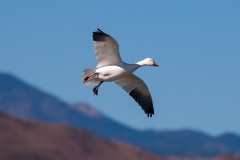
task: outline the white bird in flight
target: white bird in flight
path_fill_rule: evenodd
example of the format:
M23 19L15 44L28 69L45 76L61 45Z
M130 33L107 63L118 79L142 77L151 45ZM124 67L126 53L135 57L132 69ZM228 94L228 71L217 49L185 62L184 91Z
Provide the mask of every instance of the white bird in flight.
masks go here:
M143 81L143 80L139 78L132 73L140 67L145 66L158 66L153 59L147 58L134 64L130 64L123 62L120 56L119 50L119 46L116 40L112 37L99 29L93 33L92 38L93 36L95 55L98 62L97 69L93 69L87 68L84 71L85 73L82 78L84 85L90 85L99 84L93 88L94 95L98 95L98 90L100 86L103 82L111 82L113 81L127 92L142 108L147 115L151 117L154 113L152 98L147 86Z

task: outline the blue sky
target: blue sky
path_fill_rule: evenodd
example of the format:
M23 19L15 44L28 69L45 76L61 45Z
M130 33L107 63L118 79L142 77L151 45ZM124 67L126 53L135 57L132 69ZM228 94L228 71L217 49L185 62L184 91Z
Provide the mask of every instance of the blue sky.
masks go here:
M0 0L0 72L7 72L15 75L27 82L70 103L81 101L85 102L112 118L126 125L139 129L173 130L186 128L200 130L215 135L227 132L232 132L240 134L240 49L240 1L235 0L229 1L216 0L208 1L122 1L66 1L61 0L55 1L44 0L40 1L16 1ZM93 96L92 87L84 86L81 81L82 72L84 68L94 68L97 64L94 54L92 38L92 32L98 28L111 35L119 42L122 59L128 63L134 63L148 57L152 58L158 63L160 67L143 67L134 73L144 80L148 86L153 98L155 110L153 118L147 118L136 102L120 88L113 83L104 83L99 90L99 96Z

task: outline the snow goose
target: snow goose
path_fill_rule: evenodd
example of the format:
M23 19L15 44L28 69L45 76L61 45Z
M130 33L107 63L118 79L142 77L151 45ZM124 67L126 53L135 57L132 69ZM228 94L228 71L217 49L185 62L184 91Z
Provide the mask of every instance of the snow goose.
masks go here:
M154 113L152 98L147 86L143 81L143 80L132 74L137 68L144 66L158 66L153 59L147 58L134 64L128 64L122 61L119 52L119 46L116 40L109 35L105 33L98 28L97 31L93 32L93 36L95 55L98 62L97 69L92 69L88 68L84 70L85 73L82 78L84 85L90 85L99 84L93 88L94 95L98 95L98 90L100 86L103 82L111 82L113 81L127 92L142 108L147 115L151 117Z

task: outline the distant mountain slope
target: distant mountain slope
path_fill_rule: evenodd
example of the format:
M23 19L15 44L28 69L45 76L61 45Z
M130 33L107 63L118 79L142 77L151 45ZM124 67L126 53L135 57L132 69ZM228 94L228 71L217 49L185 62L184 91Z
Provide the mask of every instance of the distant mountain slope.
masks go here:
M53 124L49 124L41 122L23 120L10 117L7 115L0 112L0 151L1 149L0 158L2 160L70 160L78 160L82 159L93 160L113 160L132 160L136 159L147 160L165 160L165 158L161 158L153 155L138 148L122 143L103 140L89 132L71 127L62 125Z
M13 76L8 74L0 73L0 109L12 115L28 119L35 119L48 122L63 123L89 130L95 134L107 139L113 139L130 143L136 145L153 153L165 156L173 155L177 156L196 157L209 157L227 153L240 154L240 136L233 134L227 134L217 137L212 137L206 134L189 130L175 131L164 131L160 132L156 131L141 131L130 128L108 118L86 104L81 104L70 105L49 94L43 92L31 86L30 86Z
M90 115L83 111L78 110L74 107L64 102L53 96L43 92L33 87L28 85L22 81L11 75L7 74L0 73L0 109L8 113L22 118L31 119L35 119L50 122L64 123L83 128L88 129L93 132L105 138L122 140L127 139L124 137L128 137L128 134L136 134L139 132L118 123L100 114L102 116L94 116Z
M130 145L119 142L113 141L104 140L86 131L81 129L77 129L69 126L64 125L52 124L36 121L32 121L15 118L9 116L1 112L0 113L0 149L1 151L0 155L0 159L9 160L71 160L78 160L82 159L95 160L102 160L100 159L109 160L123 160L171 160L240 160L239 156L228 155L224 155L217 157L209 159L203 158L188 158L172 157L164 158L153 155L140 149Z

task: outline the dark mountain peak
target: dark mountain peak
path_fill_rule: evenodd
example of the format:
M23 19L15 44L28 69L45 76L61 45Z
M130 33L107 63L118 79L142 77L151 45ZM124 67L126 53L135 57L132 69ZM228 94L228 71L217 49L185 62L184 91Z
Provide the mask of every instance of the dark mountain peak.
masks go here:
M22 81L20 80L16 77L10 74L6 73L0 73L0 91L5 91L11 89L16 89L28 87L28 85Z
M51 118L47 118L49 113L53 115L51 116L58 116L61 114L65 114L63 110L62 111L62 106L68 107L65 103L60 101L56 98L55 97L45 93L36 88L31 86L26 83L25 83L16 77L12 76L11 74L1 73L0 76L0 109L4 111L9 114L17 116L22 118L39 119L46 119L51 120Z

